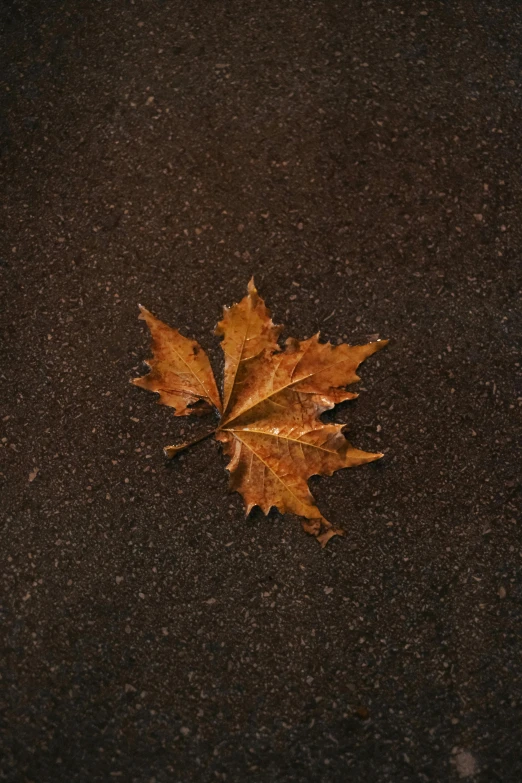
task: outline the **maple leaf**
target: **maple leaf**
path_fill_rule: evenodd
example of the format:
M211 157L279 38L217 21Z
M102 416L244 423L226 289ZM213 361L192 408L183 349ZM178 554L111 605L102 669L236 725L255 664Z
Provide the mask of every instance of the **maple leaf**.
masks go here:
M247 514L257 505L267 514L272 507L304 517L303 528L324 546L333 535L343 535L344 530L332 526L321 514L308 487L308 479L314 475L331 475L338 469L364 464L381 458L383 454L365 452L352 447L343 434L344 425L322 423L320 415L338 403L359 396L345 388L360 379L355 372L362 361L385 346L388 341L382 340L360 346L319 342L319 333L302 342L290 337L281 349L278 339L282 327L274 325L269 312L251 280L246 295L240 303L224 309L224 316L216 328L225 357L224 391L222 404L208 357L200 346L164 324L142 307L140 317L146 321L152 336L153 358L148 361L151 372L132 381L137 385L159 393L159 402L174 408L176 416L205 413L215 407L221 415L219 427L199 440L214 434L229 458L230 488L243 496ZM198 441L166 447L165 452L169 458Z

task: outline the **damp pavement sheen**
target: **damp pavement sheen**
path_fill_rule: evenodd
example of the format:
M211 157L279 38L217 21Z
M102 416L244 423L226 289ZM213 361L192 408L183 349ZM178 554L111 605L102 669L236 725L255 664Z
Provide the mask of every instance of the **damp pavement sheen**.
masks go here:
M521 703L520 373L521 121L520 46L522 11L515 2L162 2L12 2L2 4L2 220L0 271L2 342L1 524L0 581L2 615L0 780L10 783L172 783L337 781L519 783ZM389 337L389 346L362 365L359 399L338 407L334 420L349 424L354 445L386 454L380 462L310 482L324 515L347 532L322 551L295 518L255 512L245 521L240 496L227 494L225 460L217 443L205 440L167 466L161 448L205 432L206 420L179 419L130 382L151 353L138 302L202 344L221 378L220 342L212 333L223 306L242 298L251 274L286 336L308 337L320 329L324 339L358 342Z

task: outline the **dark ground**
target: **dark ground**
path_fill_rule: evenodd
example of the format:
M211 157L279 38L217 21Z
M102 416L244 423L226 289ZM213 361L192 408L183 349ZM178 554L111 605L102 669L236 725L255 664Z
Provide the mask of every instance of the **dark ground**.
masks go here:
M520 499L516 373L521 321L516 299L521 243L521 8L519 2L135 2L7 2L3 1L2 170L5 227L0 270L3 297L2 408L2 756L0 781L42 783L267 781L522 781L521 543L517 519ZM225 460L215 442L206 441L166 468L161 447L208 425L179 419L127 381L141 372L150 344L137 310L138 301L203 344L220 372L219 340L211 333L224 305L239 300L251 273L287 334L364 341L371 335L392 338L389 348L363 366L362 398L338 411L338 421L350 421L354 445L387 454L379 463L312 481L322 511L349 533L322 551L293 518L255 513L245 522L240 497L227 495Z

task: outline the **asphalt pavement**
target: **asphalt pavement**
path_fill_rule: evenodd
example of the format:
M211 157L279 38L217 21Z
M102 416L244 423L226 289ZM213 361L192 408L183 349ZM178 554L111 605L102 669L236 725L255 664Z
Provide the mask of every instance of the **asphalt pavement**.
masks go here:
M336 0L271 2L5 0L1 7L0 125L2 198L0 247L1 345L0 780L10 783L303 783L518 782L522 781L522 602L520 512L520 405L522 137L521 10L519 2ZM205 432L207 420L179 418L128 380L142 373L151 348L137 303L201 343L221 379L223 361L214 328L225 306L240 300L252 275L284 335L360 343L383 337L391 343L361 367L360 398L337 408L333 420L347 423L354 446L386 455L376 463L310 481L323 515L347 531L322 550L293 517L256 510L245 520L241 497L227 492L226 460L218 443L208 439L167 465L162 447Z

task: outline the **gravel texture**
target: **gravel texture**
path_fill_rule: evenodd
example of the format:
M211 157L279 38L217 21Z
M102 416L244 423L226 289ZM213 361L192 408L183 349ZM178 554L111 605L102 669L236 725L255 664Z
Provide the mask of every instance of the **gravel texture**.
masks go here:
M351 782L458 781L519 783L522 777L520 458L520 305L522 117L520 67L522 16L519 2L361 2L238 2L5 0L2 6L2 219L0 270L2 305L1 691L2 715L0 780L15 783ZM349 422L354 445L386 453L379 463L311 481L321 510L348 533L322 551L293 518L254 513L245 521L240 496L227 494L225 459L214 441L205 441L167 467L161 447L206 430L206 420L176 419L149 394L128 384L150 353L137 302L200 342L221 374L220 342L212 333L223 306L241 298L251 274L286 334L363 342L378 335L391 345L363 365L360 400L338 407L335 420Z

